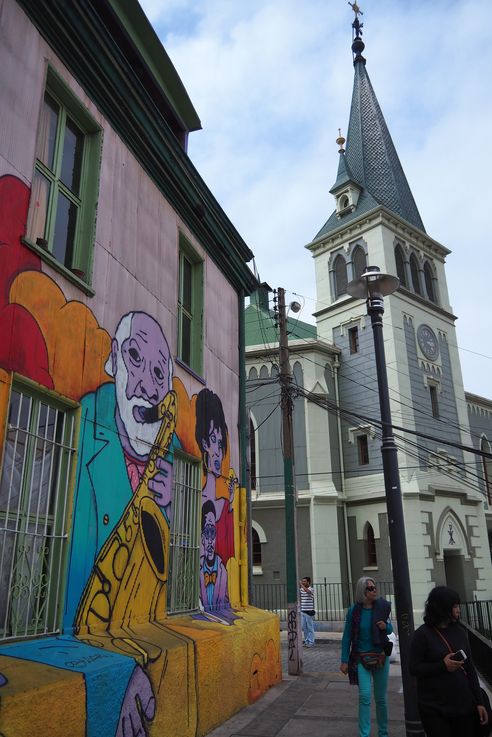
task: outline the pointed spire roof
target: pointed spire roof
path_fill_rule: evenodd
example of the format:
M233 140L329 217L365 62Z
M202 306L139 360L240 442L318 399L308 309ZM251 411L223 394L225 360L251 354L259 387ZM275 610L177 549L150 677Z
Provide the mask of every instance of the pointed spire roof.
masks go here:
M334 193L345 184L354 183L360 187L362 191L354 210L339 217L337 213L333 213L316 237L326 234L381 204L416 227L425 232L423 224L366 69L366 61L362 54L364 47L361 28L357 15L353 25L355 35L352 46L354 57L355 74L347 138L346 150L340 149L340 158L336 182L330 191Z

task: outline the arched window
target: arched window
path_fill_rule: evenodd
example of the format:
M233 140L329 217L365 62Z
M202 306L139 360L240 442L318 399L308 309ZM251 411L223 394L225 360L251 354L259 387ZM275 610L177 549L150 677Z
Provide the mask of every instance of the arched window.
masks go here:
M337 298L342 295L346 293L347 282L347 266L344 258L340 254L335 258L334 265L335 291L335 297Z
M353 265L354 279L359 278L364 271L366 267L367 262L366 255L361 247L357 247L353 254Z
M371 567L377 567L377 558L375 537L373 528L371 524L367 523L366 532L366 566Z
M249 430L250 428L250 435L249 439L250 445L250 478L251 490L256 490L257 486L256 479L257 472L256 469L256 438L254 425L252 420L250 418Z
M433 302L437 302L436 301L434 286L432 269L429 263L426 261L424 265L424 277L427 295L428 299Z
M488 458L484 457L482 459L486 494L489 505L492 504L492 460ZM481 437L481 451L489 453L491 452L490 444L486 437Z
M413 253L410 257L410 268L412 281L412 285L413 289L417 294L421 295L421 290L420 286L419 273L418 261L415 255Z
M260 539L257 530L252 526L252 562L254 568L261 568L262 564L262 552Z
M407 281L405 267L404 254L402 249L400 245L395 246L395 258L397 274L398 277L402 286L407 287Z

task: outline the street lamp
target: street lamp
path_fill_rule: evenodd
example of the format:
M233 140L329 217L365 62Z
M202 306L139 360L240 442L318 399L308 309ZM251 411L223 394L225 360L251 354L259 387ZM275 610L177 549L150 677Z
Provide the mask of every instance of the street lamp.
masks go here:
M394 293L400 284L398 277L382 273L377 266L366 267L362 275L347 285L347 293L355 298L366 299L368 314L371 318L374 342L382 432L382 457L392 565L400 654L404 701L406 733L407 737L425 737L419 716L415 683L409 673L408 667L410 642L414 629L409 570L396 443L393 434L383 336L384 297Z

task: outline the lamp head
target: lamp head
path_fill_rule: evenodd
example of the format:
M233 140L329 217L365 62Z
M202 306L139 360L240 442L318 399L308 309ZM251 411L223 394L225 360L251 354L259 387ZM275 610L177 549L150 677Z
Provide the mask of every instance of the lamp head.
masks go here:
M292 301L289 305L289 309L294 313L299 313L302 307L300 303L296 301Z
M393 293L398 289L400 282L398 278L394 276L382 273L378 266L368 266L364 271L359 278L352 281L347 285L347 293L354 297L362 299L381 299Z

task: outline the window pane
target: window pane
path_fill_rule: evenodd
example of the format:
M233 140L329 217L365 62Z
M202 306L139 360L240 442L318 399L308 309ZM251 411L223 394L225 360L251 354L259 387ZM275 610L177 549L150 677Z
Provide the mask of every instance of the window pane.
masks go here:
M364 271L366 267L366 256L362 248L357 248L355 252L353 260L354 278L359 278Z
M335 296L337 297L341 295L346 293L347 281L347 270L346 263L343 257L338 256L335 260Z
M191 319L186 315L182 312L181 327L181 354L180 358L189 366L191 365Z
M412 280L412 285L415 292L420 295L421 293L419 277L419 272L417 260L413 254L410 259L410 263Z
M400 281L401 285L405 287L407 286L405 268L403 255L400 248L398 246L395 250L395 259L396 263L397 275Z
M59 107L55 101L47 94L45 94L40 120L36 156L42 162L52 171L54 170L54 158L56 135L59 113Z
M67 121L64 138L61 173L60 177L62 182L75 194L79 194L84 135L74 122L67 118Z
M424 267L424 273L427 295L429 300L435 302L435 297L433 281L432 274L430 266L426 263Z
M27 235L30 240L39 244L37 245L47 245L46 240L46 229L47 215L51 185L50 181L38 171L35 171L31 189L31 201L27 226Z
M191 312L192 302L192 264L183 256L182 265L182 292L181 299L182 305L186 310L187 312Z
M52 253L62 263L69 267L72 265L72 260L77 214L77 209L76 205L66 198L63 194L59 193L58 198L53 246Z

